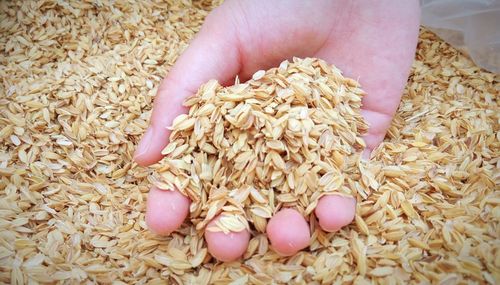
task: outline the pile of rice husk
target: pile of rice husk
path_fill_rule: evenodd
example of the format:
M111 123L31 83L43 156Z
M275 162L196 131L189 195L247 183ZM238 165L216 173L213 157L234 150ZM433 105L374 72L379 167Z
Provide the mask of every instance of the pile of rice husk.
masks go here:
M137 166L132 160L132 153L148 122L152 100L159 82L199 28L208 12L218 3L179 1L137 3L116 1L72 2L43 1L1 1L0 7L0 282L18 284L56 283L173 284L218 284L322 283L393 284L397 283L494 284L500 281L500 190L500 136L499 77L478 68L470 60L426 30L422 30L412 73L397 114L384 142L374 153L370 166L381 185L359 203L355 223L334 234L314 230L310 248L291 257L280 257L270 249L265 234L256 232L243 259L230 263L219 263L208 254L205 242L189 220L168 238L149 233L144 221L145 201L150 184L147 178L153 170ZM311 226L318 229L315 219L310 219Z
M297 208L303 215L309 215L315 209L319 199L324 195L345 195L351 197L361 193L360 197L366 196L366 190L376 190L378 186L374 173L359 170L360 155L365 146L361 135L367 128L360 111L363 92L356 81L344 77L338 69L321 60L309 58L302 60L295 57L292 62L283 61L278 68L257 71L248 82L224 88L213 80L202 86L197 94L187 99L185 105L190 107L188 114L183 114L174 119L169 143L162 152L165 156L151 182L160 189L169 190L177 189L191 200L191 220L200 231L218 214L223 214L209 230L228 232L249 229L249 220L259 232L265 232L267 221L281 207Z

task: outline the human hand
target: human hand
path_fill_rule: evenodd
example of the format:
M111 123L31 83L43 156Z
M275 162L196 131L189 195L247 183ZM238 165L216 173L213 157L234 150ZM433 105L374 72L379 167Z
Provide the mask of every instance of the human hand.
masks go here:
M364 138L367 146L365 156L382 141L398 106L414 55L419 25L419 9L417 1L297 1L253 1L235 0L226 2L208 16L201 30L161 84L155 101L151 123L136 152L135 159L140 165L149 165L162 159L161 150L167 145L169 133L168 128L175 117L186 111L182 105L184 99L195 93L201 84L213 78L224 84L231 84L237 74L242 82L249 79L255 71L276 66L283 60L294 56L321 58L343 70L345 76L357 79L367 94L363 100L363 115L370 128ZM148 198L146 221L152 230L160 234L169 234L180 226L188 214L190 200L176 191L163 191L153 187ZM286 209L277 213L268 223L267 232L274 248L284 254L293 254L309 244L309 229L306 222L296 210ZM334 231L352 222L355 211L355 200L336 196L325 196L319 200L315 213L323 230ZM244 251L248 242L249 233L245 231L227 234L207 232L205 236L212 255L223 261L235 259Z

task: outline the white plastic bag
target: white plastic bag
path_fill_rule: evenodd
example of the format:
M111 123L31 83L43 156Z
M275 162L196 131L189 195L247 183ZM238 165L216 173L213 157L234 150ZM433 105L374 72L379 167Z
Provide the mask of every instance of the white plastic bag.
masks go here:
M422 14L422 24L452 45L468 54L475 63L488 70L496 73L500 73L500 0L421 0Z

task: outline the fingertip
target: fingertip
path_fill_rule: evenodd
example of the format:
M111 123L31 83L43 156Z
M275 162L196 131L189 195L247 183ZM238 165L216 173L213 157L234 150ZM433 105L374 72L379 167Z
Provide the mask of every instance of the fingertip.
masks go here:
M167 235L178 229L186 218L189 212L190 200L185 196L176 190L161 190L156 187L152 187L148 195L146 215L146 222L150 230L156 234Z
M363 153L362 159L369 159L369 156L372 150L376 149L383 141L386 135L388 129L392 123L393 115L390 115L366 109L361 109L361 113L364 119L369 125L368 131L363 135L363 139L365 143L366 147L365 151L367 154Z
M239 232L230 232L226 234L222 232L218 232L210 231L209 228L215 225L215 222L220 216L213 219L207 226L205 230L205 239L207 243L208 250L212 256L221 261L226 262L230 262L238 259L244 254L247 249L249 242L250 238L250 234L248 230L244 230Z
M328 232L334 232L339 230L343 227L351 223L355 217L356 205L356 200L351 197L346 197L338 195L328 195L321 197L315 210L316 217L318 218L319 224L322 229Z
M156 127L152 125L149 126L138 145L138 146L134 154L134 161L142 166L147 166L153 164L157 162L163 158L161 152L167 144L170 131L166 128Z
M290 256L307 247L310 242L310 236L309 225L303 216L297 210L286 208L288 209L283 209L276 213L269 221L266 230L269 239L275 251L284 256Z

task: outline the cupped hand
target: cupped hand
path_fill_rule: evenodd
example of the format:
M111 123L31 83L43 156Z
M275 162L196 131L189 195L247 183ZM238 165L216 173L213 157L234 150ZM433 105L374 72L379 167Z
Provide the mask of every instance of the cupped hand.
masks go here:
M263 0L229 0L210 13L200 31L160 85L154 104L151 122L136 151L134 158L137 163L144 166L155 163L162 158L161 151L168 143L169 127L175 117L187 111L181 104L188 96L195 94L200 85L211 79L216 79L223 84L232 84L237 75L242 82L248 80L255 71L276 66L282 61L294 57L313 57L320 58L340 68L345 76L357 79L367 94L363 100L362 113L369 126L368 132L364 137L366 145L365 158L382 141L399 104L402 92L406 83L417 43L420 14L418 1L372 1L368 0L344 1L320 0L316 1L284 0L269 1ZM175 191L163 191L152 187L148 200L146 220L152 230L160 234L169 234L180 226L188 214L190 200ZM281 254L292 255L309 244L309 226L303 217L294 209L283 209L270 219L267 229L268 236L274 249ZM355 210L355 200L338 196L324 196L319 202L315 212L321 227L327 231L335 231L353 221ZM207 232L205 236L211 255L223 261L235 260L244 252L249 238L248 232L224 234Z

